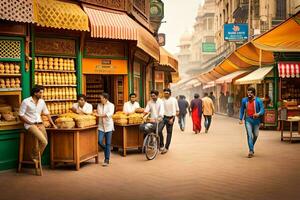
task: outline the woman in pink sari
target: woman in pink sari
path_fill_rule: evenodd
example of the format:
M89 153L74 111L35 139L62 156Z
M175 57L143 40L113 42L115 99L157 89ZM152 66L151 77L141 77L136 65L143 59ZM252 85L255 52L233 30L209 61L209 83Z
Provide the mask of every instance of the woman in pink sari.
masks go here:
M201 125L202 111L202 101L199 97L199 94L196 93L194 96L194 98L191 102L190 107L190 113L192 118L193 126L193 131L196 133L194 134L200 133L201 129Z

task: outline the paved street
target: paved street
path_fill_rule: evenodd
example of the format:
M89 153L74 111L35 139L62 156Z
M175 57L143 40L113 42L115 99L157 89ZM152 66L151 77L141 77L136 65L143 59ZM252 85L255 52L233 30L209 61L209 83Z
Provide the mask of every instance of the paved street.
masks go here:
M221 116L215 116L211 131L207 134L193 134L191 130L191 123L188 124L188 131L181 133L176 125L170 152L165 155L160 155L153 161L146 161L144 155L133 152L126 157L122 157L118 154L113 153L111 166L107 168L91 163L85 164L80 171L76 171L72 168L60 168L56 170L44 169L44 177L30 175L30 170L25 173L17 174L13 171L0 172L1 183L0 190L0 199L15 199L37 199L41 200L50 199L70 199L74 200L81 199L103 199L107 200L112 199L147 199L151 200L156 199L205 199L209 200L216 199L245 199L249 200L256 199L268 200L272 199L300 199L299 187L300 183L300 143L291 144L280 142L279 132L269 131L261 131L257 145L255 158L250 159L246 158L247 154L246 138L243 126L238 125L238 120ZM99 157L103 158L102 151Z

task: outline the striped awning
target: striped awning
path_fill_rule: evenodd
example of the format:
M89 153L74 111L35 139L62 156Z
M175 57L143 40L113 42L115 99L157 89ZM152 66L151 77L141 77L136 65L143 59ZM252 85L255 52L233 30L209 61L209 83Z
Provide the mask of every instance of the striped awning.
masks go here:
M32 0L21 1L19 0L0 0L0 19L12 21L29 23L33 23L33 5Z
M214 81L211 81L209 82L203 86L203 89L207 89L215 86L216 85Z
M111 11L103 10L87 5L83 4L83 8L89 17L91 29L91 37L96 38L116 39L121 40L130 40L137 41L137 47L138 47L147 53L152 57L159 61L160 52L158 43L152 34L132 19L125 13L116 11Z
M299 78L300 76L300 62L279 62L278 65L279 76L282 78L295 78L295 77Z
M215 81L217 84L230 83L234 80L233 79L240 77L238 76L242 76L242 75L247 73L249 71L245 70L240 70L242 71L237 71L227 75L220 78Z
M34 22L36 22L38 26L46 27L57 28L82 31L89 31L88 17L79 5L73 3L63 2L55 0L39 0L34 2Z
M262 83L262 82L267 75L272 71L273 67L274 66L271 66L267 67L263 67L259 68L247 75L235 81L236 84L242 84L240 85L251 84L258 84Z
M178 63L177 59L173 58L175 57L165 49L162 47L160 47L160 58L159 65L164 66L165 71L169 71L174 72L178 71Z

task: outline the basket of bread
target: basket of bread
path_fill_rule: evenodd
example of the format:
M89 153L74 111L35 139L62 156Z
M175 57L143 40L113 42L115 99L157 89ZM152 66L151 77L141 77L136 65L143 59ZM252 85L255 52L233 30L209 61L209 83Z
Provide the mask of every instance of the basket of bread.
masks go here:
M1 101L0 104L0 129L4 129L8 128L12 126L18 126L22 124L18 116L18 112L12 110L16 110L12 108L13 107Z
M59 118L68 118L72 119L75 124L74 126L74 128L76 124L76 127L81 128L87 127L91 126L96 125L96 117L92 115L81 115L74 113L69 112L71 113L66 113L59 116Z
M127 125L128 123L128 119L129 117L123 112L119 111L115 113L112 118L113 118L114 122L115 123L121 125Z
M71 129L75 127L75 123L73 119L68 117L60 117L55 120L55 124L56 124L58 128L69 129Z
M129 114L128 123L131 124L142 124L143 122L143 114L141 113L132 113L134 114Z

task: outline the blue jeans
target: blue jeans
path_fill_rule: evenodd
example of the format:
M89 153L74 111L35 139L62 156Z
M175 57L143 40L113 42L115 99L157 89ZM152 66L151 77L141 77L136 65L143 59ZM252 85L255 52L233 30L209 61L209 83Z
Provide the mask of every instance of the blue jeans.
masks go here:
M209 130L211 124L212 118L212 116L210 115L204 115L205 121L204 120L204 125L207 131L208 130Z
M186 119L186 115L179 115L178 120L179 126L181 130L184 130L185 129Z
M112 132L108 132L98 131L98 143L104 151L105 160L108 161L109 161L110 157L110 149L112 137ZM103 140L105 136L105 145L103 144Z
M245 125L247 133L247 137L249 149L250 152L254 152L254 146L257 140L259 132L259 123L257 123L252 119L246 119L245 121Z

